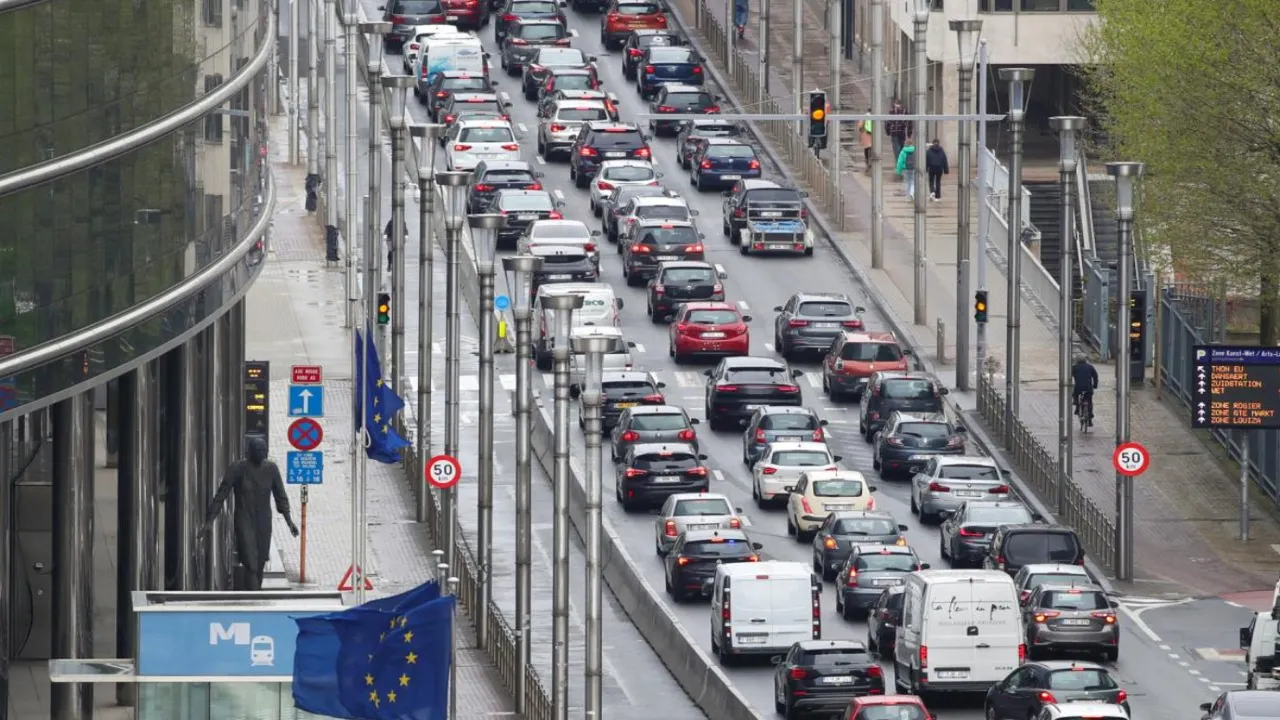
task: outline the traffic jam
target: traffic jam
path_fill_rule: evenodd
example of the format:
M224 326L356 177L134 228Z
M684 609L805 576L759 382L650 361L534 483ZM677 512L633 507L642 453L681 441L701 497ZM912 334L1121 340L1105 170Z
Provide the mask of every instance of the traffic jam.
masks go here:
M839 260L815 245L803 192L766 170L767 160L743 124L718 117L723 102L702 57L680 36L662 0L499 0L392 0L384 15L395 27L385 41L415 78L416 114L447 126L438 153L447 169L472 171L466 211L507 216L497 249L544 258L534 282L532 356L540 374L551 371L553 318L542 299L566 291L584 297L572 333L614 335L621 340L604 362L605 493L612 482L620 531L647 552L651 584L663 586L671 607L753 703L789 719L933 720L935 705L958 697L962 715L981 707L987 720L1129 719L1129 692L1117 670L1122 626L1116 603L1086 571L1084 548L1072 528L1046 522L1011 490L1008 471L977 450L943 403L948 390L933 375L912 369L915 360L868 304ZM570 378L580 390L585 360L575 356Z

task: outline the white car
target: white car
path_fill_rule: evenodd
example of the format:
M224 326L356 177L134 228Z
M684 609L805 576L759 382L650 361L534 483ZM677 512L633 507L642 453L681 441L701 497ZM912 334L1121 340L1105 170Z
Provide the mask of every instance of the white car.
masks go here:
M563 99L557 101L544 113L539 122L538 153L545 159L550 159L553 153L563 153L566 159L584 123L591 121L604 121L610 119L610 114L604 100L580 100Z
M667 219L694 223L695 211L691 210L683 197L659 196L635 197L630 202L630 206L624 209L625 215L619 220L618 227L619 249L630 242L631 232L641 219Z
M583 221L562 219L535 220L518 240L517 253L527 253L535 246L559 246L582 247L584 252L598 263L598 250L595 237L599 234L599 230L590 230Z
M410 38L404 45L402 61L406 73L413 74L417 67L416 63L421 49L427 38L439 35L468 34L451 24L439 24L437 25L421 25L414 28Z
M778 442L767 445L752 470L753 478L752 495L759 507L784 506L788 500L794 487L803 473L821 470L839 470L838 462L843 458L832 454L828 445L820 442Z
M447 132L445 146L446 163L449 170L474 170L479 163L486 160L515 161L520 160L520 147L509 121L494 119L473 119L462 121L455 121Z
M602 163L597 173L592 179L589 190L591 210L596 218L601 216L604 202L615 194L621 187L641 185L660 186L659 179L663 176L648 161L623 159L625 160L607 160Z

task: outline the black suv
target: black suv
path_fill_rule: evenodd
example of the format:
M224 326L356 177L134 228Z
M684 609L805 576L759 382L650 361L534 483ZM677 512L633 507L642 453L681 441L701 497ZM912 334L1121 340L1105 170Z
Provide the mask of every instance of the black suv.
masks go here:
M842 712L854 698L869 695L883 695L885 691L884 676L877 657L871 653L863 643L851 640L808 640L795 643L775 667L773 680L776 711L787 718L796 718L803 714L833 716Z
M677 160L682 169L689 169L691 159L696 145L698 141L713 138L738 138L743 137L743 131L740 124L733 121L718 119L697 119L682 121L676 131Z
M508 189L543 190L540 180L542 173L533 171L529 163L525 161L495 160L482 160L476 167L473 173L467 196L467 213L472 214L484 212L490 201L498 191Z
M803 205L805 194L792 188L783 187L773 181L755 178L739 180L728 190L724 191L724 200L722 204L722 232L735 244L739 242L741 230L746 227L749 213L752 219L768 221L775 220L807 220L807 211ZM691 151L689 157L691 163L692 157Z
M384 48L389 50L402 48L404 43L410 39L418 26L435 24L445 22L446 12L440 0L390 0L384 5L379 7L383 14L382 20L392 24L391 30L383 38Z
M651 160L652 154L647 138L636 124L602 121L584 123L570 150L569 173L577 188L586 188L603 161L613 159L628 159Z
M1041 517L1021 503L1013 500L971 500L965 502L957 512L946 518L940 527L940 556L951 563L952 568L981 567L992 538L1000 526L1031 524Z
M727 429L732 425L742 425L759 405L787 405L798 406L803 404L802 392L795 380L803 374L801 370L793 370L785 363L772 358L753 356L723 358L714 368L703 371L706 377L704 413L712 430Z
M1084 565L1085 551L1074 530L1063 525L1036 524L1005 525L997 529L983 559L983 568L1004 571L1012 577L1025 565L1054 563Z
M680 38L671 30L647 29L638 29L632 31L623 45L623 76L629 80L635 80L638 67L646 49L651 46L680 46Z
M717 529L713 530L687 530L678 537L664 559L666 591L677 603L693 597L701 597L704 583L714 578L717 565L742 562L758 562L762 544L752 542L742 529Z
M847 330L861 330L863 326L862 315L866 309L857 305L844 293L816 293L800 292L792 295L784 305L773 307L776 312L774 338L775 348L786 360L801 352L824 354L830 348L833 341Z
M706 492L709 488L709 473L703 462L707 456L699 454L694 447L685 443L645 443L631 446L616 467L615 496L626 513L640 508L659 507L672 494Z
M893 585L882 591L874 606L870 610L868 617L868 648L882 656L890 657L896 646L897 628L901 625L905 594L905 587L901 585Z
M924 372L874 372L868 381L860 402L859 429L867 443L873 442L875 434L883 428L889 415L896 411L923 413L944 413L942 397L949 392L931 375Z
M618 246L622 254L622 272L629 286L637 286L653 276L661 264L679 261L702 261L706 254L701 235L690 221L654 219L639 221L633 228L631 234L632 241Z
M482 212L500 214L506 216L507 224L496 231L496 242L498 249L514 250L517 246L518 239L530 225L539 220L561 218L560 205L546 190L503 189L496 193Z
M647 308L651 320L656 323L666 322L669 317L675 314L680 306L692 302L722 302L725 298L724 288L720 274L713 265L700 261L674 261L664 263L655 270L647 288L648 299Z

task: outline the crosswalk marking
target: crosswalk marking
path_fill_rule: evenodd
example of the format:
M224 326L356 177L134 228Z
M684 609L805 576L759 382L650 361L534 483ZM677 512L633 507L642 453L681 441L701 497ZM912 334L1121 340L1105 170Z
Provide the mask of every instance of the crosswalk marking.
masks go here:
M676 382L679 387L686 388L692 388L701 386L703 376L695 372L687 371L675 371Z
M463 375L459 377L459 388L460 392L478 392L480 387L478 375Z
M821 373L813 371L804 372L804 378L813 388L821 390L822 388L822 378Z
M516 374L499 374L499 381L504 391L509 392L513 392L517 389Z

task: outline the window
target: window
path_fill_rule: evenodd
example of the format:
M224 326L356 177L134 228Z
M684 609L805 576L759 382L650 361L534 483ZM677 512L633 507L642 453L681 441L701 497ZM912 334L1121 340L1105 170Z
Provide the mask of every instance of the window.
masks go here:
M681 430L688 427L688 422L682 414L668 413L670 414L660 414L638 415L633 416L630 425L630 429L641 431L662 431Z
M716 558L733 557L744 557L752 554L752 548L747 541L739 539L732 539L721 538L714 540L686 542L681 550L681 554Z
M899 424L894 434L914 437L922 439L946 439L953 433L948 425L941 423L913 422Z
M933 398L935 394L932 383L928 380L904 378L890 379L883 382L880 387L881 393L886 398L920 400Z
M632 464L634 468L646 470L652 473L658 474L691 470L699 466L697 457L690 453L678 452L638 455Z
M805 413L780 413L762 416L759 426L763 429L776 430L812 430L818 428L818 422L815 416Z
M988 480L1001 480L1000 474L996 468L984 465L944 465L941 469L939 477L947 479ZM1025 513L1017 513L1017 516L1026 515L1029 519L1029 514ZM1011 520L1004 520L1004 524L1012 524ZM1017 520L1017 522L1031 522L1027 520ZM1009 517L1009 514L1004 514L1003 517ZM1015 512L1023 509L1016 508Z
M979 12L1013 12L1015 1L1020 12L1095 12L1094 0L979 0ZM941 0L937 2L941 6Z
M897 530L896 525L889 520L880 518L847 518L835 521L833 534L845 536L883 536L895 534Z
M513 211L549 211L554 209L554 205L549 196L543 193L517 194L508 194L504 193L501 197L500 204L501 209Z
M517 31L517 36L527 40L535 40L558 39L564 37L563 27L557 23L538 23L540 24L522 25L518 26Z
M903 356L898 346L892 344L875 342L846 342L841 350L840 358L844 360L860 362L899 362Z
M681 517L690 516L713 516L732 515L728 502L721 498L701 498L693 500L681 500L676 503L672 515Z
M1032 522L1032 517L1029 511L1022 507L967 507L965 514L965 521L982 524L1007 525L1028 523Z
M216 109L204 117L204 138L206 142L221 143L223 139L223 115ZM204 76L204 90L206 94L213 91L223 83L223 76L218 74Z
M742 145L712 145L707 148L707 157L728 158L755 158L755 152L750 146ZM707 100L707 102L699 103L701 107L712 103L707 96L698 96ZM688 97L685 95L680 95L681 99Z
M683 321L690 324L709 325L729 325L738 323L738 316L734 311L728 310L696 310L689 313Z
M510 128L505 126L491 127L476 126L464 128L458 138L459 142L468 143L513 143L515 139Z
M656 176L656 172L649 164L642 165L625 165L605 167L602 179L635 182L653 180ZM595 108L587 111L593 113L598 113L602 116L604 112L603 109ZM598 119L594 117L586 118L581 117L572 119Z
M842 317L852 315L853 311L850 305L842 301L810 301L801 303L796 314L803 316L824 317Z
M868 571L872 572L883 571L914 572L919 564L913 555L902 553L874 553L857 557L854 567L860 571Z
M682 205L668 204L639 205L632 213L639 219L669 219L687 221L691 218L688 208Z
M619 3L616 8L617 13L623 15L640 16L657 14L662 11L656 3Z
M606 111L602 108L560 108L557 113L556 118L563 121L594 121L606 119Z
M798 467L813 467L827 465L832 462L831 456L824 452L796 450L792 451L781 451L773 453L770 460L770 464L779 466Z
M1054 671L1049 674L1047 686L1051 690L1088 691L1113 690L1117 688L1117 684L1105 670L1076 667L1071 669Z
M642 392L652 392L653 388L649 383L642 381L616 381L603 384L602 389L606 397L614 398L623 397Z
M759 384L772 385L776 383L785 382L789 379L785 368L770 368L764 367L758 368L741 367L737 368L729 368L725 373L724 380L731 383Z
M711 270L703 268L669 268L663 272L663 282L668 284L685 285L714 283L716 277ZM694 320L694 318L720 318L724 312L732 313L732 311L694 310L689 315L689 322L710 322L706 319ZM656 232L648 232L645 237L656 242L672 242L667 238L655 238ZM724 322L733 322L733 320L728 320ZM681 237L678 241L686 239Z
M1004 555L1012 562L1017 564L1046 563L1075 563L1080 548L1073 535L1059 532L1020 532L1008 537L1004 549Z
M926 720L929 716L917 705L913 703L895 703L893 704L881 704L865 706L856 717L856 720Z
M221 28L223 24L223 15L222 0L202 0L202 19L206 26L212 27Z
M223 207L223 196L219 195L204 195L205 224L204 228L215 228L220 227L224 216Z
M695 62L692 51L686 48L666 46L657 46L649 50L649 62L657 64L662 64L667 63L676 64L691 63Z
M819 480L813 482L813 494L818 497L860 497L863 493L863 483L857 480L841 479Z
M1097 611L1110 609L1110 604L1102 592L1092 591L1071 590L1073 591L1050 591L1043 593L1039 604L1039 608L1073 611Z
M697 233L692 227L684 226L664 225L664 226L647 228L641 240L642 244L651 244L666 245L686 243L695 245L698 241ZM714 277L709 270L701 270L693 268L680 268L674 277L683 278L693 278L688 280L669 280L674 283L707 283L714 282Z
M827 669L852 666L864 666L872 662L866 649L850 648L818 648L803 651L798 654L795 664L805 666Z

